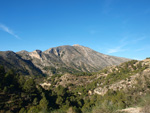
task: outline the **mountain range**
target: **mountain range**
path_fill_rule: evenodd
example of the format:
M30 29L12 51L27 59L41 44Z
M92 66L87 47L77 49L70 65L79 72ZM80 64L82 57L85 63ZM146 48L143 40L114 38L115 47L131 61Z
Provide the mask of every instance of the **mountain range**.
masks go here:
M0 64L4 66L6 70L11 69L13 69L20 73L24 75L40 75L47 74L49 75L67 73L65 72L71 73L90 72L94 72L102 69L105 67L115 65L119 65L119 64L130 60L130 59L119 57L106 55L95 51L87 47L86 47L79 45L75 44L77 45L70 46L68 45L51 48L47 50L42 52L41 50L36 50L32 52L29 52L24 50L19 52L7 51L1 51L0 54Z

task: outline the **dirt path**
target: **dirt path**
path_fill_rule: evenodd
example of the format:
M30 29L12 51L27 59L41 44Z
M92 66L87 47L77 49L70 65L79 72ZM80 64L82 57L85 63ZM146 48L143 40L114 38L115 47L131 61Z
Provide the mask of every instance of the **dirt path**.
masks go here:
M142 112L141 111L141 107L137 107L135 108L128 108L120 110L120 111L128 113L144 113Z

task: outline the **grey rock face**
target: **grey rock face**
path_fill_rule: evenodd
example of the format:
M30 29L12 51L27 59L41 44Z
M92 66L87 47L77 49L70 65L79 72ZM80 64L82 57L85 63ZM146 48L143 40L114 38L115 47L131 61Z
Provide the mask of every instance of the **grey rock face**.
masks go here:
M77 71L88 72L93 72L101 69L107 66L117 65L123 62L129 61L131 59L122 58L113 56L109 56L95 51L87 47L76 45L71 46L67 45L68 46L62 46L51 48L43 52L39 50L34 50L36 51L30 52L23 51L16 53L19 55L24 59L32 61L33 64L37 67L42 70L42 72L49 74L52 73L45 70L43 69L46 67L53 67L57 69L61 68L63 68L61 67L69 69L67 68L73 69Z
M25 51L25 50L15 53L11 51L1 52L0 53L0 64L5 66L6 69L14 69L23 74L34 75L35 73L35 75L44 73L50 75L56 73L62 73L69 72L73 73L78 72L92 72L97 71L107 66L118 65L123 62L130 60L131 59L122 58L113 56L109 56L95 51L87 47L82 46L78 45L72 45L74 46L65 45L67 46L62 46L51 48L43 52L39 50L36 50L32 52Z

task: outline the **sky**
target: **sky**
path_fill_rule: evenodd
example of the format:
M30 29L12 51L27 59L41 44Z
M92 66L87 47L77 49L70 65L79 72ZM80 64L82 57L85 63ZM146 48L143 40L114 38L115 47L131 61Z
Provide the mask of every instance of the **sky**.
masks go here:
M44 51L50 48L65 45L72 45L77 44L88 47L97 51L104 54L135 59L141 60L150 57L150 52L148 52L150 49L150 0L0 0L0 51L4 51L11 50L17 52L22 50L26 50L30 52L38 49Z

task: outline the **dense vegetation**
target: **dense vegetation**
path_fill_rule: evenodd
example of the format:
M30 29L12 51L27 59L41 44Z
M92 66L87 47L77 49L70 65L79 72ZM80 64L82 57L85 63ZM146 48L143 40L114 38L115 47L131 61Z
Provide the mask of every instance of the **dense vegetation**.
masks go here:
M22 76L18 75L13 71L11 70L7 72L6 73L4 69L1 65L0 70L0 101L0 106L1 112L9 111L10 112L15 112L24 113L28 112L28 113L32 112L36 113L40 111L46 112L53 111L54 111L60 108L63 109L60 111L64 111L69 108L72 107L71 109L79 112L81 111L80 109L82 106L84 102L83 103L83 99L78 98L68 90L68 89L61 86L56 87L58 88L53 89L53 92L50 88L48 91L44 89L40 86L36 84L34 79L32 78Z
M66 87L59 85L55 85L57 84L55 78L61 77L63 75L56 75L51 78L51 86L47 91L38 84L38 78L31 77L27 76L23 76L16 73L12 70L6 72L2 65L0 68L0 112L4 112L17 113L15 112L24 113L36 113L40 112L47 113L49 112L54 113L110 113L115 112L119 109L128 108L126 107L141 105L147 107L150 103L147 103L150 99L150 77L144 76L145 84L141 87L141 79L137 77L137 83L134 88L130 88L126 90L117 90L115 91L110 89L104 96L98 95L93 93L89 93L89 91L93 92L94 89L99 86L103 87L107 85L110 85L118 81L123 80L127 78L136 73L139 73L148 68L148 65L142 65L142 61L140 62L134 60L124 63L121 65L114 68L107 68L102 70L98 73L79 73L75 74L74 76L91 76L95 77L96 74L107 74L107 76L102 76L96 79L94 77L92 82L83 86L75 86L71 84ZM72 87L75 89L71 90L68 87ZM56 71L54 68L50 68L55 72ZM144 99L149 100L143 103ZM144 105L147 104L147 106ZM138 92L143 92L141 93Z
M48 66L43 68L43 69L47 71L49 71L54 75L67 73L71 73L72 74L76 73L80 73L82 72L69 67L64 67L56 68L52 66Z

